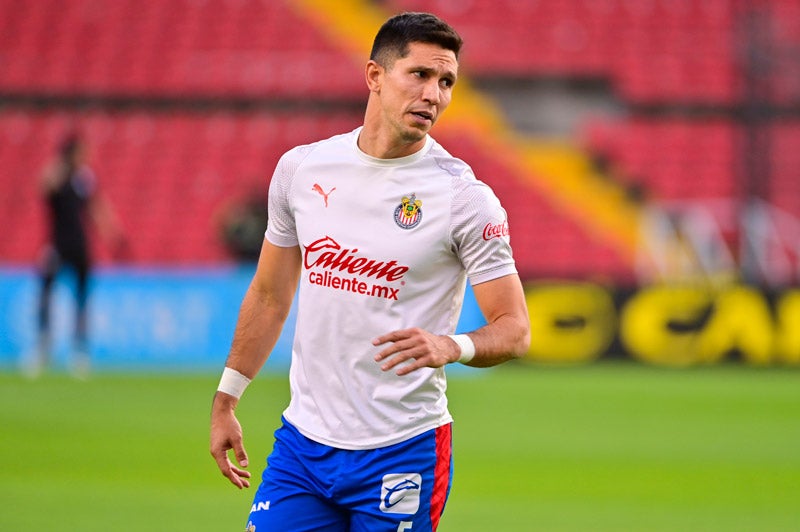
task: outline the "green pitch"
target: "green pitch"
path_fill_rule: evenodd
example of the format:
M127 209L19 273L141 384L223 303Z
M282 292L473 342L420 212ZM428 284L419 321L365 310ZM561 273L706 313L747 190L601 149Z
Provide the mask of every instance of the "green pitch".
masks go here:
M733 365L680 372L633 365L604 363L567 370L516 365L450 378L450 400L455 422L455 480L440 532L585 531L800 531L800 371L756 370ZM50 376L31 382L9 373L0 373L0 530L123 531L243 531L253 491L236 491L217 471L207 449L208 412L217 375L97 375L88 382L76 382L64 376ZM258 476L289 391L284 377L260 376L248 390L239 409L254 476Z

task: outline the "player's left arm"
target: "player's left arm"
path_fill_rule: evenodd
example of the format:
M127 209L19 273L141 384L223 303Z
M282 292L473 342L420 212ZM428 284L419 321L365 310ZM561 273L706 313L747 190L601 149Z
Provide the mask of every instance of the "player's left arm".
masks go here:
M523 356L527 352L530 340L530 325L525 297L521 282L516 273L472 286L477 302L487 322L485 326L467 334L475 345L475 355L467 365L477 367L489 367ZM372 343L377 346L387 344L374 358L385 372L399 366L396 373L404 375L423 367L437 368L459 360L461 349L448 335L436 335L420 328L412 328L390 332L375 339Z
M472 286L476 300L488 324L467 334L475 345L475 356L467 365L478 367L489 367L524 356L528 350L530 342L530 323L526 301L521 281L517 273Z

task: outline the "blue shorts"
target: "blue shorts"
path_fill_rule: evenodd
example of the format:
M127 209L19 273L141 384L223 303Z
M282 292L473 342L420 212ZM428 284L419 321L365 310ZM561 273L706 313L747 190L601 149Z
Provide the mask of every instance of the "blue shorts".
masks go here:
M400 443L374 450L342 450L318 443L305 437L284 419L283 424L275 433L276 441L252 505L246 532L307 532L314 531L337 532L427 532L436 530L448 496L452 479L451 442L451 423Z

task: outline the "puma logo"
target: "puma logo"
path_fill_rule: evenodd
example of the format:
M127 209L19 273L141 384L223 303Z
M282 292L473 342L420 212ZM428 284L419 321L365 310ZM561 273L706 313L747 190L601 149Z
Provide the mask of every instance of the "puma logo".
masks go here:
M335 187L331 188L331 190L326 193L322 188L320 185L315 183L312 188L313 191L315 191L320 194L323 198L325 207L327 208L328 206L328 198L331 193L336 189Z

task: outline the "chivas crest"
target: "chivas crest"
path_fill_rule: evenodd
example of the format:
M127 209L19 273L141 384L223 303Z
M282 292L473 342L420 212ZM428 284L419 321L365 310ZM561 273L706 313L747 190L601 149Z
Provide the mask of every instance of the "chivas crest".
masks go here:
M422 217L422 209L421 211L422 202L416 198L413 192L410 196L404 196L401 201L400 205L397 206L394 212L394 219L397 225L403 229L411 229L419 225Z

